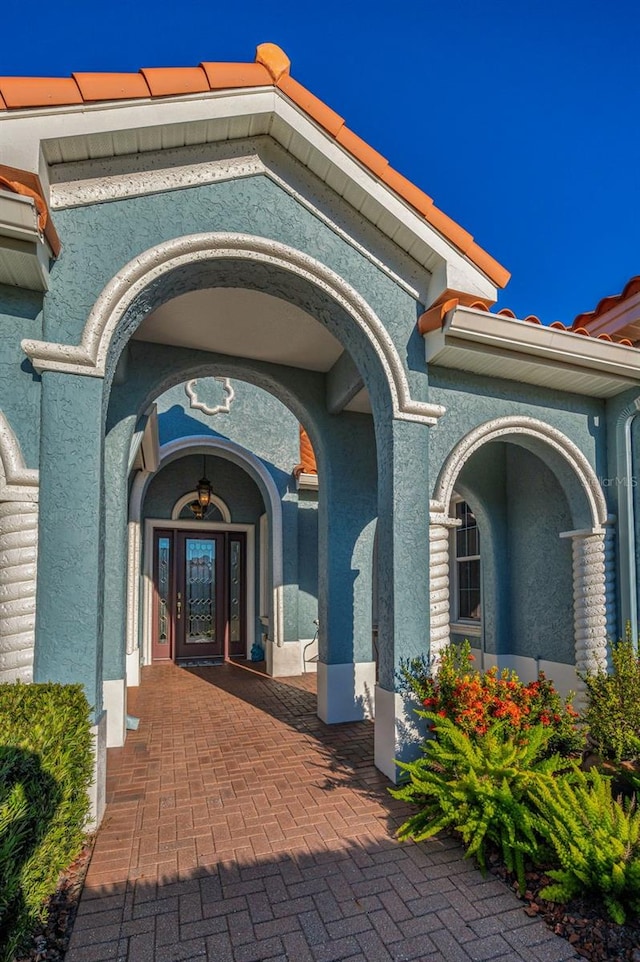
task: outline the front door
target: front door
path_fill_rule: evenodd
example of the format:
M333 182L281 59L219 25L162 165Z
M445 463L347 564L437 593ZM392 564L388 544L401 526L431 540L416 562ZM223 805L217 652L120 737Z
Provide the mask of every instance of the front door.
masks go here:
M245 553L246 541L244 533L195 530L156 530L154 537L154 590L153 661L172 659L179 663L209 661L246 655L246 576Z
M177 570L175 616L175 660L183 660L224 658L224 643L225 626L224 611L224 567L224 534L205 534L178 531L176 549Z

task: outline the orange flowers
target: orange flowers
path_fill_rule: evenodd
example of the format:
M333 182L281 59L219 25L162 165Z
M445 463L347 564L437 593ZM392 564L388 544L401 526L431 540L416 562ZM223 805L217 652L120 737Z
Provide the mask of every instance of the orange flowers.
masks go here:
M578 715L568 699L562 699L551 682L541 672L537 680L524 684L512 670L494 667L481 671L469 665L474 659L468 642L460 646L450 645L442 654L435 676L430 673L416 680L422 695L425 708L450 719L471 737L484 735L493 724L501 723L517 734L539 723L555 730L550 743L552 751L559 750L567 754L582 749L583 736L576 724Z

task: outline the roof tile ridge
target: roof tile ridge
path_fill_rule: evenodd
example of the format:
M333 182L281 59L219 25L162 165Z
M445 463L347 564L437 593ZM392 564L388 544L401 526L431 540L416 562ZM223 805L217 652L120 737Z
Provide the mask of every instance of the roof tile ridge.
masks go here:
M640 275L633 275L626 283L623 289L620 293L612 295L608 295L600 299L594 310L590 311L582 312L576 316L571 327L583 326L596 319L619 304L623 302L634 294L640 292Z

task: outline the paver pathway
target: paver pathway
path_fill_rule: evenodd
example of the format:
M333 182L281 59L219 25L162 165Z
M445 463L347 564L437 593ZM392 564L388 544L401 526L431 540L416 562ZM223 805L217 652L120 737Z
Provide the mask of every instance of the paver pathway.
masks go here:
M387 795L387 781L372 764L373 726L367 723L326 726L315 715L314 676L274 681L246 666L182 669L169 665L146 668L131 708L141 719L139 730L129 734L124 748L109 751L108 805L91 862L66 962L175 962L194 959L209 962L400 962L406 960L461 962L500 959L553 962L576 957L568 943L552 934L541 921L529 918L514 895L498 880L482 877L452 839L399 845L392 835L407 809Z

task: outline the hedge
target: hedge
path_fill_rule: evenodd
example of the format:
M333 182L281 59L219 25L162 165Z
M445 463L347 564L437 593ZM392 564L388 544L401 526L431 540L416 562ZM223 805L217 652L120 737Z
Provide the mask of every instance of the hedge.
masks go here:
M81 848L89 811L88 790L92 780L93 750L89 707L81 685L16 684L0 684L0 962L9 962L25 943L44 911L45 901L55 890L60 872L67 868Z

